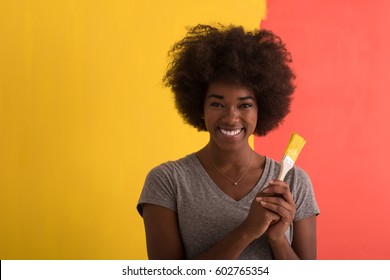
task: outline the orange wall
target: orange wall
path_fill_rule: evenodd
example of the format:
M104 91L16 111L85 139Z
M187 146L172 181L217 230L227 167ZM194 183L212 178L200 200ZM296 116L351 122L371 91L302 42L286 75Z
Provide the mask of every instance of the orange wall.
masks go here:
M390 38L388 34L390 2L384 0L367 2L362 0L333 0L329 1L305 0L286 1L267 1L267 19L261 23L262 28L272 29L284 39L293 56L294 61L293 66L298 77L296 94L291 113L282 127L263 139L255 139L255 150L276 158L280 157L292 131L296 131L309 140L297 162L311 175L321 211L318 221L318 258L323 259L390 259L390 225L388 215L390 211L390 189L387 178L390 154L389 144L390 96L389 73L390 51Z

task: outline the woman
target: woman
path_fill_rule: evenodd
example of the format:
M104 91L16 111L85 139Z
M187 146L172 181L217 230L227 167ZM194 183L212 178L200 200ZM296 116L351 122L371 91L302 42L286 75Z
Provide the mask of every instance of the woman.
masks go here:
M209 133L210 139L204 148L179 160L162 164L149 172L137 207L144 220L149 259L316 259L316 216L319 212L309 177L301 168L295 167L288 173L284 181L275 180L281 167L277 162L253 151L248 143L250 135L264 136L280 124L289 111L295 76L289 66L291 58L282 41L270 31L262 30L247 32L241 27L198 25L189 30L185 38L174 45L170 53L172 61L164 78L165 85L171 87L175 97L176 107L186 122L198 129Z

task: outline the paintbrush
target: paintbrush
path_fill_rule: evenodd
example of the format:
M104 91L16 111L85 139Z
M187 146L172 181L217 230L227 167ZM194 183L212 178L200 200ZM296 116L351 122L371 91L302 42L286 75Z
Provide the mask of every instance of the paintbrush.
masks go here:
M302 137L296 133L292 133L290 140L284 154L280 164L281 164L281 169L278 178L278 180L284 180L285 177L288 171L293 168L294 165L298 157L298 156L306 142L306 140Z

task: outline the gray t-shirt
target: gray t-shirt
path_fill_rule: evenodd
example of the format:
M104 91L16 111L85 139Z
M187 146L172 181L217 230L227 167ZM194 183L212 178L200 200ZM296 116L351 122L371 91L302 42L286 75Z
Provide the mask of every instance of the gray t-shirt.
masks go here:
M239 201L235 200L222 191L214 182L203 167L195 154L191 154L176 161L170 161L160 165L151 170L146 179L137 207L138 211L142 216L142 204L153 204L168 208L177 213L180 231L185 250L186 258L190 259L204 252L242 223L247 216L252 202L258 192L264 188L269 180L276 179L280 169L280 164L269 158L266 158L264 171L260 179L252 191ZM307 174L301 169L295 166L287 175L285 180L289 184L296 206L295 222L313 215L318 215L319 211L310 180ZM251 243L241 254L238 259L273 259L272 249L264 235ZM291 225L285 234L291 244L293 236L293 225Z

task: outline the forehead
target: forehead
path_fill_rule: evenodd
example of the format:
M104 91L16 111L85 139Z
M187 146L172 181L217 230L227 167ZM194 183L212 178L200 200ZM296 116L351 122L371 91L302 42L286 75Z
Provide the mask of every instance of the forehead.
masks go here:
M252 90L242 86L227 83L219 82L212 82L214 83L210 83L207 91L206 98L211 96L216 95L220 96L224 98L233 97L251 97L255 99L256 97Z

